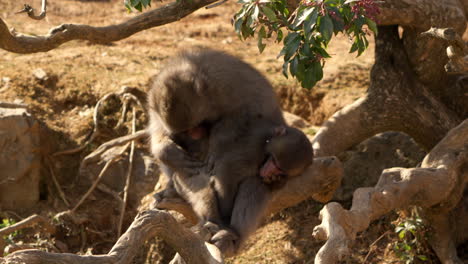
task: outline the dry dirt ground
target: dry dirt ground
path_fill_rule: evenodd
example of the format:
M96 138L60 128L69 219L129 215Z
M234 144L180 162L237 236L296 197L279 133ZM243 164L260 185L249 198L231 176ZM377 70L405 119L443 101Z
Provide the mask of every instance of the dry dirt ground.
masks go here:
M124 40L106 45L96 45L83 41L72 41L46 53L19 55L0 50L0 101L23 102L30 106L30 111L53 131L53 140L56 150L66 149L80 145L92 128L92 108L101 97L126 85L144 89L148 78L158 72L163 62L182 48L197 45L202 45L222 50L236 55L250 63L266 75L276 89L284 109L299 115L318 126L338 109L360 97L369 86L369 71L373 61L373 41L369 50L359 58L346 52L351 46L346 36L337 36L330 46L330 53L334 57L326 62L324 78L312 91L302 90L294 80L284 78L281 73L282 63L277 57L281 46L271 42L263 54L259 54L255 40L240 41L229 21L239 6L231 1L216 8L200 10L178 22L141 32ZM249 241L247 249L239 256L227 261L231 263L313 263L313 258L322 243L311 238L312 228L319 222L317 215L322 205L307 201L297 206L286 210L270 218ZM26 15L14 13L22 7L23 1L3 0L0 3L1 17L19 32L35 35L46 34L49 29L62 23L78 23L98 26L117 23L136 15L127 13L122 2L114 0L102 2L55 0L49 2L47 19L40 21L29 20ZM98 230L108 222L103 215L108 213L108 204L86 203L101 222L75 233L65 228L61 237L55 237L55 250L59 251L105 253L115 240L108 231ZM370 250L366 263L392 263L395 259L390 251L393 233L386 235L371 247L372 243L387 231L393 229L390 222L395 216L375 222L370 229L359 236L350 263L362 263ZM84 154L68 156L57 161L58 177L71 201L75 201L85 190L70 183L75 181L77 166ZM59 202L52 203L49 196L37 211L43 210L53 212L65 209ZM160 258L147 249L134 263L156 263ZM40 81L32 73L40 68L47 74L49 79ZM24 0L23 2L39 8L39 1ZM153 9L161 4L153 4Z

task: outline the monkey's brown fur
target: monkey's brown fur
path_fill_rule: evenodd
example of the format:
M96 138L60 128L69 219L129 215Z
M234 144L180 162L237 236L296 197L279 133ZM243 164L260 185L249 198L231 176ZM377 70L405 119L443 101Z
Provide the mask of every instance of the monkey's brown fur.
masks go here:
M292 177L302 172L312 161L312 153L310 144L304 134L291 128L286 129L288 137L274 136L274 128L285 124L272 87L264 77L249 65L232 56L212 50L196 49L183 53L169 62L152 82L149 94L151 145L154 156L168 169L173 171L174 186L178 193L192 205L194 210L203 222L207 221L221 226L221 230L213 236L212 241L228 254L236 251L240 244L256 227L267 201L271 198L273 185L264 184L269 181L280 182L274 179L261 178L258 174L262 164L268 156L275 155L276 160ZM196 140L191 139L189 131L202 125L207 127L207 137ZM265 144L266 139L272 139L271 144ZM226 226L231 227L240 239L233 233ZM271 146L280 146L270 150Z

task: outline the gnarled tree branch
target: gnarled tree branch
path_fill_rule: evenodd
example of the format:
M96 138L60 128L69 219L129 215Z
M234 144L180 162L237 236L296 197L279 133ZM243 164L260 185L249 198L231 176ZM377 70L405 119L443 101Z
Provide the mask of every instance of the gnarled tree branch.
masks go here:
M323 223L314 229L314 236L319 239L327 241L316 256L315 263L326 264L335 263L349 253L349 246L358 232L365 230L371 222L392 210L412 206L419 206L431 211L432 215L437 216L445 213L453 208L459 202L468 181L468 146L465 141L468 134L468 120L465 120L462 124L451 130L446 136L425 158L420 168L405 169L401 168L393 168L385 170L380 177L379 181L375 187L357 189L354 194L353 204L350 210L345 210L337 203L330 203L325 206L320 213ZM440 248L435 250L442 263L457 263L455 248L449 248L450 240L446 240L441 244L437 244Z
M0 18L0 48L17 53L26 53L43 52L51 50L70 40L88 40L97 43L107 43L123 39L143 30L173 22L179 20L200 8L217 1L215 0L194 0L190 1L179 1L171 3L157 9L146 12L129 20L119 24L100 27L95 27L87 25L73 24L64 24L50 30L49 34L42 36L32 36L13 33L9 31L4 21Z
M169 213L156 210L150 210L141 213L137 216L132 224L124 234L120 238L107 255L96 255L84 256L73 254L66 254L52 253L36 250L27 250L17 251L10 255L4 258L0 258L0 263L9 263L14 264L18 263L38 264L42 263L55 264L123 264L130 263L145 241L155 236L161 237L185 259L186 263L203 264L210 263L215 264L222 263L221 255L219 251L216 247L205 242L198 236L178 223Z
M445 69L448 73L455 74L464 74L468 73L468 49L465 43L457 32L456 32L451 28L436 28L432 27L431 29L421 34L423 35L444 40L448 45L447 50L447 57L449 58L449 62L445 65Z
M432 26L436 25L439 27L449 27L454 28L458 33L463 33L465 26L465 24L461 22L466 21L466 16L464 2L467 1L453 0L447 0L443 1L435 0L415 0L411 1L405 0L393 0L389 1L381 1L381 14L378 16L380 25L399 25L403 27L417 28L421 31L426 31Z
M379 133L391 130L405 132L428 150L435 146L449 130L461 122L457 115L449 109L435 96L430 92L429 87L416 79L403 43L398 34L398 26L379 26L379 33L376 39L375 63L371 72L371 83L367 95L334 114L320 129L312 142L316 156L336 155L372 136ZM444 85L452 85L449 81Z

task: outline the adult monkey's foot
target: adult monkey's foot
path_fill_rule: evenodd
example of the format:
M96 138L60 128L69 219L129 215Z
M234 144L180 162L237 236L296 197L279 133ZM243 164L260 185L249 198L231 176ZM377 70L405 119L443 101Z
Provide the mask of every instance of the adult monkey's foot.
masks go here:
M238 251L240 244L240 237L233 231L227 229L223 229L218 232L211 238L210 243L211 243L218 247L225 257L227 257L234 256Z

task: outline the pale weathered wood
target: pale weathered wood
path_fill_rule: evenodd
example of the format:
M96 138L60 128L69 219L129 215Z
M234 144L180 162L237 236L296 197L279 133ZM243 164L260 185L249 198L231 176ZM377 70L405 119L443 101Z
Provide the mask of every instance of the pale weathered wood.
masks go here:
M120 238L107 255L100 255L84 256L73 254L66 254L52 253L36 250L27 250L17 251L4 258L0 258L0 263L18 264L22 263L35 264L121 264L132 263L132 260L141 248L145 241L155 236L159 236L178 252L186 261L186 263L202 264L211 263L215 264L222 263L221 255L218 249L212 246L208 246L203 240L188 229L179 224L169 213L157 210L148 210L139 214L125 233Z
M33 36L10 32L4 21L0 18L0 48L9 51L17 53L28 53L43 52L51 50L70 40L87 40L97 43L107 43L123 39L143 30L173 22L179 20L195 11L216 1L217 0L194 0L190 1L177 1L166 5L157 9L149 11L119 24L112 25L101 27L94 27L89 25L69 24L63 24L50 30L49 34L42 36Z
M445 228L440 228L441 232L437 232L438 228L448 218L445 214L455 206L462 196L468 180L468 171L464 168L468 167L468 147L467 143L468 127L468 119L449 132L445 138L426 156L420 168L393 168L384 170L376 186L367 188L359 188L354 192L353 203L350 210L345 210L337 203L330 203L325 206L320 213L322 224L314 228L314 236L318 239L327 241L317 254L315 260L316 264L331 264L343 259L349 253L349 246L355 238L357 233L366 229L372 221L393 210L410 206L418 206L429 209L433 219L440 220L431 222L436 228L435 235L439 238L433 246L442 263L462 263L457 257L454 244L450 239L450 232ZM433 207L441 208L435 211ZM441 237L444 243L440 243Z

